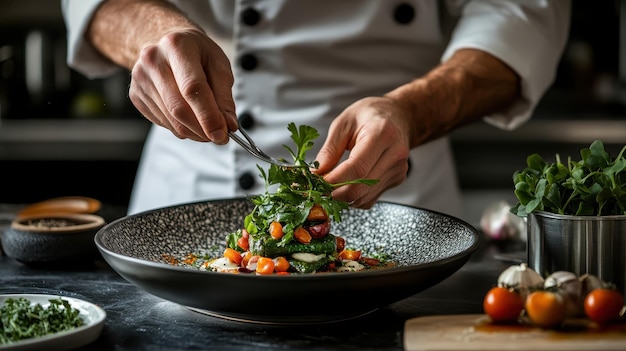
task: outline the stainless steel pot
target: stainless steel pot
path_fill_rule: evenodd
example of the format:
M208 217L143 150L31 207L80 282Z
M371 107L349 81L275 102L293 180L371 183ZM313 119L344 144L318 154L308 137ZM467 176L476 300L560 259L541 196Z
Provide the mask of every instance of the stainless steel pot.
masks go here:
M544 275L561 270L569 271L581 275L587 273L595 275L604 281L613 283L626 295L626 215L612 216L571 216L542 212L530 213L527 218L528 250L528 265L539 273Z

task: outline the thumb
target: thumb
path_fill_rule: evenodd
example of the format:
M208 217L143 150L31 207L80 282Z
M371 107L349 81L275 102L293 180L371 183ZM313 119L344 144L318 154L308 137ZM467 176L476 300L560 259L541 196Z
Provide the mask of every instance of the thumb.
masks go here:
M340 134L336 133L331 129L325 141L317 155L315 160L319 162L319 168L313 171L318 174L325 174L333 170L342 157L347 145L347 139Z

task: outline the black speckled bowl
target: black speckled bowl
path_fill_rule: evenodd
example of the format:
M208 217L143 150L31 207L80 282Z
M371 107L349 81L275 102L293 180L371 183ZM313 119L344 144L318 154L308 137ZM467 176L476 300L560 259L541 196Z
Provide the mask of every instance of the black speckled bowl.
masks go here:
M99 257L99 253L94 242L94 237L97 231L105 225L105 221L102 217L91 214L69 213L50 213L46 214L37 214L25 216L15 219L7 230L2 233L1 242L3 251L9 256L25 264L67 263L89 260Z
M321 323L354 318L416 294L440 282L462 267L479 244L478 231L461 220L435 212L386 202L379 202L370 210L352 209L343 215L342 223L334 223L331 232L346 239L347 245L368 252L386 253L398 263L398 267L358 272L259 276L252 274L233 274L202 271L168 264L164 255L182 258L188 253L215 247L218 254L223 251L227 234L243 226L243 218L252 210L252 204L245 198L194 203L165 208L125 217L108 224L96 234L95 242L106 261L124 278L147 292L198 311L224 318L261 323L294 324Z

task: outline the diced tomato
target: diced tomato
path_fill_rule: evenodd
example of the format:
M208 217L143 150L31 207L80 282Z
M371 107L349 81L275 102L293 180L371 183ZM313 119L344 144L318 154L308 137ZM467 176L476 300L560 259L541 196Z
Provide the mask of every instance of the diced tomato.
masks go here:
M274 262L271 258L263 257L259 257L258 261L257 262L256 273L259 274L270 274L274 273L274 269L275 267Z
M275 272L285 272L289 270L290 265L288 261L285 257L280 256L273 259L274 263L274 268Z
M299 225L294 232L294 238L299 242L304 244L308 244L310 243L312 238L310 234L307 230L300 226Z
M359 250L343 249L339 254L340 259L357 261L360 259L361 255L361 251Z
M365 264L372 267L378 266L380 264L380 260L372 258L366 257L361 257L360 261Z
M224 252L224 256L232 262L238 265L240 265L242 261L242 257L241 253L235 250L230 248L226 248Z
M248 238L247 238L242 237L237 240L237 244L242 250L247 251L249 250L249 242Z
M191 254L186 255L185 259L184 257L183 263L190 265L191 265L197 260L197 256L193 254L189 253Z
M242 258L242 262L241 262L240 266L245 268L247 267L251 257L253 256L251 252L247 251L241 254Z
M244 251L248 251L249 249L249 234L247 230L246 229L242 229L242 237L237 240L237 245Z
M329 218L326 212L321 205L317 204L315 204L311 209L308 214L307 219L309 221L325 221Z
M337 252L341 252L345 247L345 239L341 237L337 236L336 239L336 250Z
M280 222L272 221L269 228L270 234L272 238L277 239L277 240L282 238L284 234L282 225Z
M260 257L261 256L256 255L252 255L248 260L247 264L244 267L250 271L256 271L258 261Z

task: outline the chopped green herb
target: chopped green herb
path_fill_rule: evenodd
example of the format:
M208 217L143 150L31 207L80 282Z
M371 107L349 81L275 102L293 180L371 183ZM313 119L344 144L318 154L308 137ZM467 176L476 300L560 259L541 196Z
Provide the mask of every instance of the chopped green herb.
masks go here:
M26 339L48 335L82 326L84 322L79 315L80 312L75 308L72 308L68 301L60 298L54 299L50 299L50 306L44 307L40 304L32 304L28 299L20 297L21 298L10 298L5 301L4 305L0 307L0 344L7 344Z

